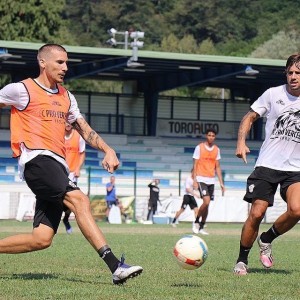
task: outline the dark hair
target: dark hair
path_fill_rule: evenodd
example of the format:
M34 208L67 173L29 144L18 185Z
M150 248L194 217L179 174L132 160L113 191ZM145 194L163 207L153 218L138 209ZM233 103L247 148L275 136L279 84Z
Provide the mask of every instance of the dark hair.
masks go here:
M210 132L214 133L216 135L217 134L216 130L212 128L207 128L209 129L206 129L205 133L206 135Z
M298 53L291 55L287 60L286 64L286 68L285 71L288 72L288 71L294 64L299 70L300 68L300 54Z

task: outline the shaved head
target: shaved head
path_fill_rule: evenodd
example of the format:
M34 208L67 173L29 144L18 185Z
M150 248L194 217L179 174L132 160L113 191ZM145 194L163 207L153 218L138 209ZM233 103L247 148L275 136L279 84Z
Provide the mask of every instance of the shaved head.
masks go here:
M46 44L42 46L38 51L37 58L39 62L40 59L47 58L49 55L53 50L60 51L67 53L66 49L60 45L56 44Z

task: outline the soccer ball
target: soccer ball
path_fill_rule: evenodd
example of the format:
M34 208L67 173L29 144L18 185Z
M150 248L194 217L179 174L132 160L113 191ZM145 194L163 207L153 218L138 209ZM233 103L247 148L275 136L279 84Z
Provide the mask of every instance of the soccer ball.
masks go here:
M193 235L186 235L178 240L174 248L173 253L176 258L177 263L183 268L189 270L194 270L200 267L204 263L208 256L208 248L204 240L197 236Z

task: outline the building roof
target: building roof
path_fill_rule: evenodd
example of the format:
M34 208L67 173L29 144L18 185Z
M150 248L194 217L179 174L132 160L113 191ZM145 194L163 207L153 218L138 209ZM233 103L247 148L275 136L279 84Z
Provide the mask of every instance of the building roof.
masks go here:
M269 87L285 83L285 60L262 59L239 57L173 53L138 50L138 62L131 62L132 50L121 49L73 46L63 45L68 52L69 62L69 69L66 81L78 78L89 78L103 80L132 81L137 82L137 92L159 92L185 86L196 87L216 87L230 89L237 95L247 96L254 91L260 92ZM11 74L15 82L24 78L37 76L38 72L36 56L38 49L44 44L0 40L0 74ZM244 72L249 65L260 73L254 75L253 72Z

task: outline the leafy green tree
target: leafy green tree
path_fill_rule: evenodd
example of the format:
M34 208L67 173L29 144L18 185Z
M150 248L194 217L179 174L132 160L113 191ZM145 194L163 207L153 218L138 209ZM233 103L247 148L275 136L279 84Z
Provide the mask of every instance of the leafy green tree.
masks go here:
M161 50L164 51L170 52L187 53L197 53L198 51L198 46L196 41L192 35L185 35L180 41L173 33L171 34L165 38L163 38L161 45Z
M105 42L109 39L107 29L114 28L121 32L128 31L145 31L145 49L155 48L160 44L162 39L166 34L168 26L165 22L165 18L164 13L168 10L172 8L172 1L168 0L164 1L145 1L141 3L137 1L127 0L120 1L116 0L96 0L92 1L84 0L66 0L66 16L70 21L70 29L73 35L77 37L77 42L84 46L95 46L108 47ZM118 36L117 40L121 42L124 41L122 36Z
M166 37L163 38L161 44L161 48L163 51L170 52L178 52L178 45L179 41L175 34L172 33Z
M44 0L29 0L25 1L9 0L4 1L0 1L0 35L2 40L9 40L33 42L55 42L60 39L59 34L64 32L64 42L72 41L65 26L65 21L62 17L62 11L65 5L65 0L58 0L53 2Z
M293 53L299 52L300 46L300 42L299 37L300 31L293 29L288 31L281 31L273 35L271 39L261 45L251 53L251 57L263 58L278 59L286 59Z
M199 47L199 54L206 54L213 55L217 54L217 51L212 40L208 38L202 42L201 43Z
M181 53L197 53L198 51L198 47L197 42L192 35L188 34L189 35L184 35L182 39L179 42L178 46Z
M256 1L246 0L243 1L243 5L240 5L240 2L235 0L216 0L204 1L182 0L177 2L177 4L172 12L167 17L169 23L173 24L175 33L177 31L180 38L186 34L191 34L197 39L198 43L209 38L211 39L213 43L219 43L229 39L236 40L243 38L251 38L255 36L257 31L254 20L255 20L255 13L257 13ZM241 19L241 15L244 19Z

